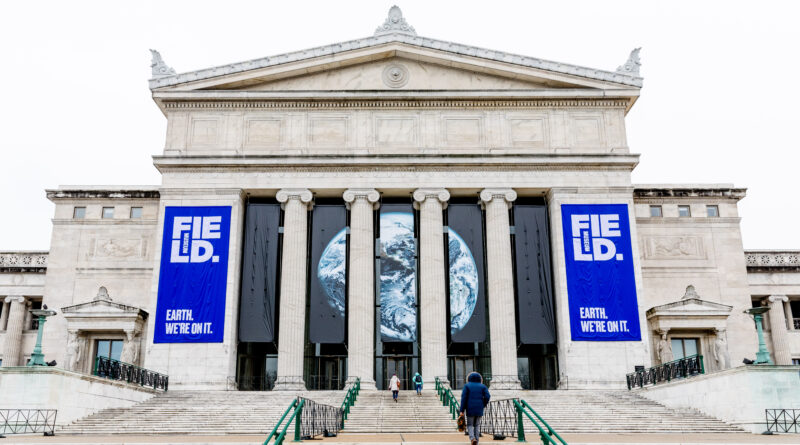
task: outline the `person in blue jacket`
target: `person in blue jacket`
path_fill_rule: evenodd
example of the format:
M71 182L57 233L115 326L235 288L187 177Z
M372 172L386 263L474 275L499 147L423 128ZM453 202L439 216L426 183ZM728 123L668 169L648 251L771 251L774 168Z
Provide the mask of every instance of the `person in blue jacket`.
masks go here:
M460 410L462 413L466 412L466 420L467 430L471 441L471 445L477 445L479 440L480 432L480 423L486 406L489 402L490 398L490 394L487 387L482 382L482 378L480 374L476 372L469 373L466 383L462 390Z

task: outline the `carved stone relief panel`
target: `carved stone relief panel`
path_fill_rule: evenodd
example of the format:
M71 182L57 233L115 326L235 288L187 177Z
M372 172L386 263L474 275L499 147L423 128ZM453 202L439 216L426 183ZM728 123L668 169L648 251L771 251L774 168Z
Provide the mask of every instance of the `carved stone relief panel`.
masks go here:
M91 240L89 251L89 259L115 260L144 258L146 255L146 249L147 245L145 239L128 239L106 238L96 238Z
M330 116L309 115L308 122L308 146L311 148L327 148L336 147L343 148L348 146L348 125L349 117L346 115Z
M479 147L483 146L484 126L484 120L483 116L442 116L443 141L443 145L450 147Z
M650 236L645 238L645 259L707 259L703 238L699 236Z
M277 148L281 146L283 141L284 127L284 120L280 118L252 117L245 117L244 132L244 148Z
M419 116L387 115L378 114L373 116L373 120L375 140L375 146L379 148L383 146L398 147L414 147L419 145Z
M190 146L194 148L213 147L220 147L223 119L220 117L196 117L192 116L189 128L190 134L189 136Z

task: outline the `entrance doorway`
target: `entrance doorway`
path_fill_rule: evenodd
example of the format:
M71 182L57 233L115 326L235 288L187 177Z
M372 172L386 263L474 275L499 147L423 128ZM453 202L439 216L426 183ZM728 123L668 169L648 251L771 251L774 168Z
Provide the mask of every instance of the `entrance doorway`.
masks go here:
M523 389L531 389L538 390L542 389L549 390L556 389L558 385L558 371L557 352L555 343L545 345L521 345L518 349L518 355L517 359L518 369L518 375Z
M450 357L450 370L449 374L451 377L450 382L452 389L461 389L466 383L470 373L477 371L475 357L471 356L467 357Z
M403 390L411 389L409 385L411 381L411 357L384 357L384 373L382 381L384 390L389 388L389 382L395 373L400 381L400 389Z

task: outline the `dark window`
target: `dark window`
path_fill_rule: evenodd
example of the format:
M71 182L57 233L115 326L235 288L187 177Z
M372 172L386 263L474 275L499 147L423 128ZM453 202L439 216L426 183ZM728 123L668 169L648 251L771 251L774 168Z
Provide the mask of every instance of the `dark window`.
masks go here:
M133 219L141 219L142 217L142 207L131 207L130 212L130 218Z
M679 217L690 217L691 215L690 206L686 205L679 205L678 207L678 211Z
M31 321L30 325L27 329L33 330L37 330L39 325L38 317L34 316L31 313ZM40 300L31 300L31 309L37 310L42 308L42 301Z
M96 357L102 357L109 358L115 360L120 360L123 346L123 340L97 340L96 343L97 347L96 352Z
M653 217L661 217L663 216L662 211L662 207L659 205L651 205L650 208L650 216Z
M707 215L709 217L719 217L719 209L717 205L708 205L707 207L706 205Z
M671 341L674 359L676 360L698 354L699 348L699 338L672 338Z
M800 359L792 359L792 365L800 365ZM0 362L1 363L2 363L1 359Z
M73 214L73 218L76 219L83 219L85 218L85 214L86 208L84 207L74 207Z

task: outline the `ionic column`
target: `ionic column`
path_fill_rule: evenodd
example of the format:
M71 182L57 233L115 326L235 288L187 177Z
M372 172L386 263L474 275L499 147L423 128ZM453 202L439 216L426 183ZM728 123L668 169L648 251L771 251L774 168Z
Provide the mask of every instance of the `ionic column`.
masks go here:
M486 246L488 278L487 288L488 292L492 377L491 386L496 389L521 389L517 368L513 270L510 234L509 208L517 196L513 189L484 189L479 195L485 208L486 228Z
M307 265L307 230L308 210L313 196L308 189L281 189L275 197L282 205L284 212L280 298L277 378L274 390L304 390L303 369L305 338L305 308Z
M9 304L9 313L5 337L3 355L3 367L20 366L21 346L22 335L26 314L26 301L24 297L20 296L10 296L5 298L5 302Z
M10 307L10 304L5 302L4 299L0 302L1 305L2 303L2 312L0 315L0 331L4 331L6 328L8 319L8 315Z
M350 212L350 232L348 286L348 381L355 380L356 376L361 378L361 384L363 389L376 389L374 377L374 339L375 293L374 276L375 272L374 251L375 238L374 233L374 210L378 208L379 193L374 189L349 189L343 193L343 197Z
M791 357L784 305L788 300L787 296L778 295L774 295L767 298L770 308L769 312L773 352L776 365L791 365Z
M420 297L419 301L420 313L420 325L421 372L426 383L432 384L437 376L443 381L447 381L447 295L445 285L445 259L444 255L443 218L442 212L450 196L446 189L418 189L412 194L416 205L420 211L420 234L419 261Z

